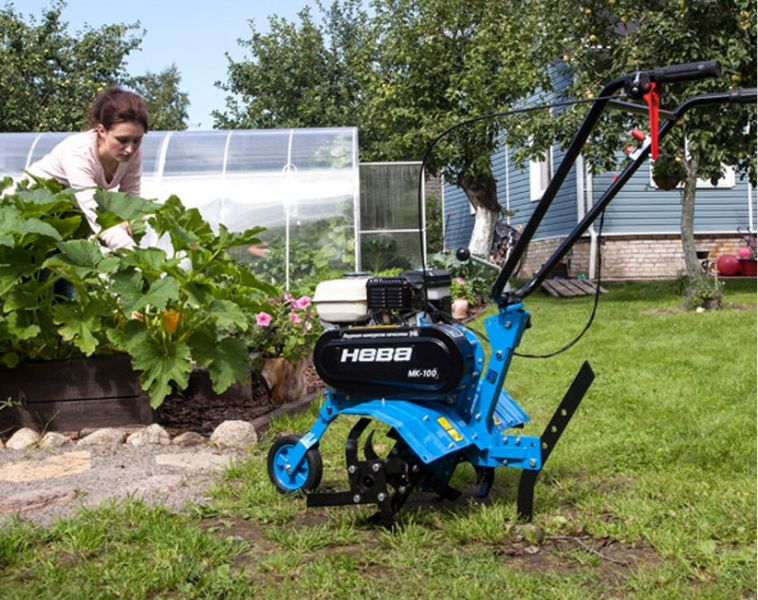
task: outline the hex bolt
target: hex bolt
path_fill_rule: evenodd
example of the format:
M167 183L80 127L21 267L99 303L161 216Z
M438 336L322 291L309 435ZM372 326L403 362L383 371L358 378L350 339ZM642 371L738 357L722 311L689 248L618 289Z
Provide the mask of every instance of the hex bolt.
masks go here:
M415 474L416 473L419 471L419 466L417 465L413 465L412 470Z
M521 439L520 437L515 440L516 447L517 445L518 447L521 443Z
M385 500L386 496L384 493L380 493L377 495L377 499L380 503L381 502Z
M372 471L376 473L377 472L379 471L381 467L379 463L373 463L371 469L372 467Z
M475 416L475 418L477 421L481 419L481 414L479 413L478 412Z
M348 468L348 472L349 474L353 474L355 473L357 469L355 465L350 465Z
M506 437L504 437L502 441L503 441L503 444L507 445L509 443L509 439Z
M537 461L534 459L530 459L529 464L530 466L534 468L537 464Z
M508 466L508 461L507 459L503 459L502 462L503 466Z
M361 499L361 496L357 494L353 496L353 502L356 503L360 503Z
M397 491L398 491L399 494L405 494L407 490L408 489L404 486L400 486Z
M506 321L504 324L504 325L506 329L510 329L512 325L513 324L509 321Z
M500 358L501 360L503 355L502 351L498 350L496 353L496 357L499 361Z

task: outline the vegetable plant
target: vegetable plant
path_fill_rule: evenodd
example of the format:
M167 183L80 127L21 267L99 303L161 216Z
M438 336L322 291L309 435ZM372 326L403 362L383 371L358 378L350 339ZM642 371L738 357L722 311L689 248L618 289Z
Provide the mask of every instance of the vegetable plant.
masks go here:
M261 227L239 233L230 233L222 224L215 234L196 209L185 209L178 198L172 197L162 204L99 189L95 196L100 208L98 222L103 228L128 220L136 241L141 240L147 223L163 240L170 241L170 251L155 247L106 254L96 239L79 237L88 233L72 192L52 182L38 182L34 187L7 194L0 201L0 359L8 368L26 360L46 360L127 353L153 406L158 407L173 388L185 389L193 366L207 367L216 394L248 376L250 350L243 339L251 326L251 316L267 307L265 299L274 289L257 279L246 266L234 261L227 251L231 247L257 243ZM71 297L57 292L63 282L72 291Z

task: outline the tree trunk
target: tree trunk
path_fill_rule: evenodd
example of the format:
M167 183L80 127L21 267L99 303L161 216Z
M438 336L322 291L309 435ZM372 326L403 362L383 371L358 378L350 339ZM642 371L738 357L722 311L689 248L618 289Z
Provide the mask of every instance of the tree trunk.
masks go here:
M473 176L461 174L458 178L458 184L463 190L475 211L475 221L469 244L469 251L473 254L484 257L489 257L495 226L501 210L497 200L496 182L491 173L487 173Z
M688 278L692 279L703 276L703 270L696 252L694 230L695 201L697 182L697 174L699 163L699 157L695 154L685 161L687 175L682 192L681 233L683 251Z

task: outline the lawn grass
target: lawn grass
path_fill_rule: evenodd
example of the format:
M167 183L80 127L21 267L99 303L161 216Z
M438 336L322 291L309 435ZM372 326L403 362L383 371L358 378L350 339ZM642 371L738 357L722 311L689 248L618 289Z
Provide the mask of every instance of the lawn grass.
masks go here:
M425 496L413 497L392 531L366 524L370 508L306 509L303 497L280 497L268 481L265 464L267 449L277 432L305 432L313 422L317 406L307 414L279 419L248 459L235 463L217 482L212 503L178 515L137 503L104 506L44 530L18 522L0 530L0 588L3 598L159 597L366 598L478 598L506 594L545 598L629 597L646 598L745 598L756 594L756 298L755 281L727 281L726 300L733 308L701 314L683 311L673 283L609 285L609 294L602 296L594 326L574 348L550 360L514 358L506 387L533 419L524 432L538 436L584 359L590 360L597 377L537 483L533 526L517 523L515 505L518 472L500 468L491 496L484 503L466 499L452 503ZM524 353L546 353L566 344L581 330L590 312L591 298L559 300L536 294L525 303L534 318L520 349ZM345 487L344 444L351 420L333 424L321 444L325 482ZM470 467L461 466L452 483L469 489L475 481ZM481 328L482 316L471 325Z

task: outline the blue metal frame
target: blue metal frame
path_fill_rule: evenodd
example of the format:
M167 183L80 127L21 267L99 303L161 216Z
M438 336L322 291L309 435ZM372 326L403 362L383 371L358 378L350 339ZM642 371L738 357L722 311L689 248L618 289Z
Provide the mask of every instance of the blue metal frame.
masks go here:
M485 368L474 372L475 377L446 403L436 399L425 402L394 398L352 397L337 390L328 390L317 420L289 455L290 462L297 471L309 449L317 445L332 422L340 415L365 416L382 422L395 429L425 465L434 467L439 460L445 480L451 475L459 454L476 467L494 467L505 466L538 471L542 466L540 437L507 434L508 430L528 423L529 417L506 391L502 389L514 353L529 322L529 314L520 303L501 307L498 314L485 320L485 328L493 351ZM460 327L475 350L477 368L484 364L483 351L475 335L464 327Z

